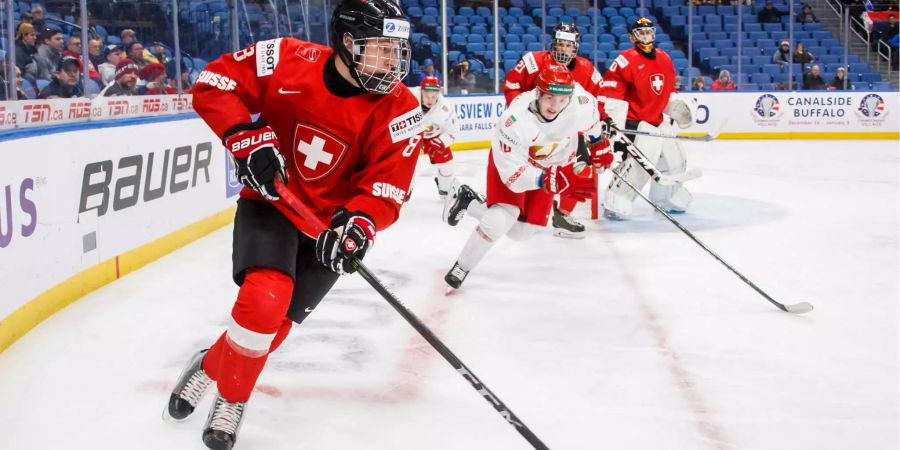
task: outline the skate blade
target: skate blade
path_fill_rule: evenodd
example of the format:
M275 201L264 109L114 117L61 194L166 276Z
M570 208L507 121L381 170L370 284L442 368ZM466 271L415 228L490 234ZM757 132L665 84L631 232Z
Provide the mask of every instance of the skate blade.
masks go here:
M584 239L586 232L577 233L573 233L565 230L559 229L554 229L553 234L554 236L562 238L571 239L577 240Z

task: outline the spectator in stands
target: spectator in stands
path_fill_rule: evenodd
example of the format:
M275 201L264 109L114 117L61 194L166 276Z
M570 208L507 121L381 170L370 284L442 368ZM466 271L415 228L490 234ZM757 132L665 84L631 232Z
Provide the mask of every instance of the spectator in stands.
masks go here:
M681 75L676 75L675 84L675 90L680 92L684 90L683 79Z
M758 23L781 23L781 16L789 14L789 13L782 12L776 9L773 4L771 0L767 0L763 9L759 11L758 16Z
M82 83L80 83L79 63L77 59L70 56L64 56L59 61L56 73L49 84L43 88L37 97L41 99L54 98L64 98L83 97L83 92Z
M18 67L16 67L16 85L17 99L20 100L31 98L34 98L34 94L29 96L24 89L24 78L22 77L22 73ZM6 89L0 89L0 101L8 100L6 93ZM0 76L0 85L5 84L5 80Z
M37 55L34 55L38 70L36 76L37 79L50 79L57 70L62 54L64 43L61 31L57 30L47 29L40 36L41 43L38 47Z
M139 69L135 63L128 58L120 60L116 67L115 78L115 82L109 85L101 91L100 95L105 97L114 96L121 96L138 95L136 87Z
M725 69L722 69L719 74L718 78L714 81L711 87L711 91L731 91L736 90L736 88L729 71Z
M109 45L104 49L105 57L105 62L97 66L101 76L101 82L103 86L107 86L113 83L115 80L116 67L121 59L121 48L116 45Z
M164 65L168 65L172 58L166 55L166 48L164 44L160 42L153 42L153 51L151 51L151 55L156 58L158 62Z
M776 51L773 55L772 59L772 63L781 65L783 71L791 62L790 42L788 40L784 40Z
M63 56L71 56L75 58L82 64L83 50L82 42L80 37L76 35L71 35L65 49L63 52ZM89 63L89 78L98 82L100 82L100 75L93 64L94 63Z
M889 15L886 25L884 22L876 22L873 31L872 45L871 49L877 51L879 41L882 41L889 46L891 39L898 34L898 24L894 15Z
M69 38L66 44L66 48L71 56L81 55L83 50L82 42L80 36L76 34L72 34Z
M801 12L797 14L797 22L805 24L808 23L818 23L818 20L810 5L808 4L804 4Z
M438 78L440 81L440 77L438 73L436 73L433 60L430 58L426 58L423 62L421 66L421 70L418 81L416 85L417 86L421 85L421 82L424 78L429 76Z
M827 87L828 90L851 90L853 89L852 85L850 81L846 76L846 69L843 67L838 67L834 78Z
M476 82L475 77L469 70L471 64L466 60L464 60L453 66L449 75L449 82L448 84L450 93L467 94L473 91Z
M120 34L121 44L126 53L129 45L130 44L138 41L134 30L130 29L124 29ZM151 53L149 50L145 49L143 51L142 60L149 64L150 63L159 62ZM131 58L125 53L123 53L122 58Z
M20 14L19 19L19 23L17 27L24 23L32 24L33 19L29 11L25 11Z
M126 46L126 58L131 60L138 68L142 68L147 65L152 62L144 59L144 53L145 49L141 43L136 41L133 41Z
M88 41L89 45L88 46L89 58L94 67L98 67L105 62L105 59L102 50L102 43L101 39L97 38L93 38Z
M705 81L702 76L697 76L693 78L691 90L696 91L704 91L706 90Z
M166 81L167 81L166 69L164 65L160 63L151 63L142 68L139 73L141 79L143 79L146 83L145 95L153 95L176 94L176 89L173 88L167 85Z
M39 32L43 32L47 28L44 16L44 12L43 8L39 5L34 5L31 10L31 23Z
M813 65L810 71L804 74L803 77L804 90L823 90L826 88L826 84L820 73L820 67L817 65Z
M793 63L805 64L812 63L816 61L815 56L806 49L803 43L797 43L793 55Z
M37 40L37 34L30 23L23 23L19 25L16 37L16 65L25 75L33 83L38 72L38 67L35 58L37 53L37 49L35 45Z

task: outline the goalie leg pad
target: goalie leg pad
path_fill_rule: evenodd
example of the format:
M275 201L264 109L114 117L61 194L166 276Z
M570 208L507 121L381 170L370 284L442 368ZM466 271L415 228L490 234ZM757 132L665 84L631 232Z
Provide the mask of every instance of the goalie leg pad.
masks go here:
M692 200L692 196L681 182L670 186L665 186L654 182L651 186L650 195L651 200L665 210L678 213L686 211ZM686 161L684 149L679 141L671 140L664 145L656 166L663 174L674 175L684 173L686 169ZM663 130L664 132L673 131L669 125L669 130Z
M623 182L619 178L614 176L607 190L604 194L603 207L608 218L623 219L631 215L633 209L632 204L637 194L633 189ZM626 179L638 189L642 189L650 178L646 171L629 155L614 171ZM644 156L647 160L652 162L659 159L665 139L639 135L633 141L635 146ZM640 122L637 130L658 133L658 128L646 122Z

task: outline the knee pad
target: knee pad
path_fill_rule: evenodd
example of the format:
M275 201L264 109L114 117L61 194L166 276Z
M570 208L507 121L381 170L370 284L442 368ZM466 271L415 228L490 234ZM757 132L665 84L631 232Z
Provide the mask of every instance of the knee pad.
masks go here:
M498 203L490 206L482 217L478 227L482 234L491 241L495 241L506 234L515 225L520 213L519 208L515 206L507 204L500 204Z
M232 310L231 322L226 333L227 340L236 351L246 356L261 356L267 354L279 329L283 325L293 290L293 281L290 276L274 269L262 268L254 268L248 270L243 283L240 287L237 300Z
M523 241L530 238L539 231L542 227L536 225L523 222L516 222L507 233L507 236L511 239L517 241Z

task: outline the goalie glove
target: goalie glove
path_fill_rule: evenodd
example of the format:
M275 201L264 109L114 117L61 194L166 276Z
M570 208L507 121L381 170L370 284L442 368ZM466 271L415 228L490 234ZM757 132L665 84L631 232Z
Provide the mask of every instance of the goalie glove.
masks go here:
M360 260L364 257L366 252L374 243L376 228L372 219L365 213L356 211L351 213L342 207L333 214L330 228L321 232L316 241L316 257L319 262L332 271L341 275L353 273L357 270L351 263L352 257Z
M279 199L274 183L276 176L281 176L283 181L287 184L287 176L284 157L279 151L279 142L274 130L263 122L259 121L251 124L241 124L226 132L223 142L234 158L239 181L249 188L257 192L268 201L275 201Z
M552 166L544 170L543 174L538 181L538 186L549 193L563 195L581 201L590 198L595 187L593 178L590 177L590 173L585 163L572 163L574 164Z

